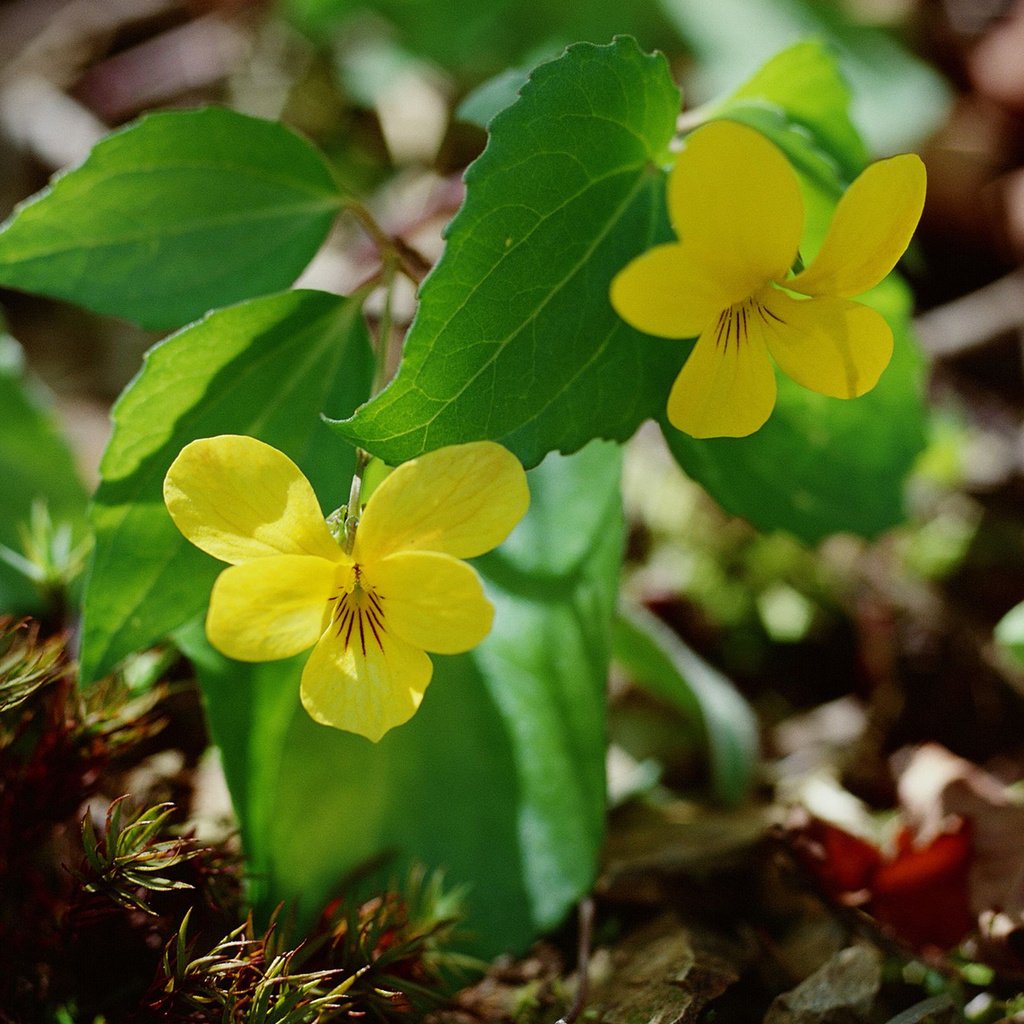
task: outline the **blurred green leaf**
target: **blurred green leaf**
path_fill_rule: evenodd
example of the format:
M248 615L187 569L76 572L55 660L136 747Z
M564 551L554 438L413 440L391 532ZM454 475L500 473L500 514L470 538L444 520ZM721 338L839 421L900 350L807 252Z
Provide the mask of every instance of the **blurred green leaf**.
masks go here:
M0 477L4 481L0 493L0 543L16 555L23 555L24 532L30 526L34 503L43 502L53 524L65 524L73 534L82 534L87 494L77 474L71 453L38 390L23 373L21 348L0 326L0 406L2 418L0 433ZM41 610L41 595L26 574L0 557L0 612L24 612Z
M842 530L871 537L904 520L904 481L925 443L925 417L922 384L922 360L911 337L909 321L910 302L908 290L898 278L892 277L859 300L879 310L893 326L895 339L894 357L876 387L863 397L847 401L819 395L797 385L783 374L778 374L779 395L776 407L766 424L750 437L694 440L663 422L663 431L672 452L688 475L697 481L729 512L743 517L762 530L785 529L809 544Z
M282 0L280 4L291 21L316 40L363 38L375 31L402 49L441 66L456 79L457 87L472 86L512 65L531 64L557 55L562 48L578 42L605 43L616 34L631 34L650 47L672 37L671 28L657 6L645 0L619 0L613 5L604 0L576 0L571 4L552 4L547 0L449 0L442 4L427 0Z
M530 474L532 501L529 514L502 548L477 562L496 610L494 631L474 652L456 657L434 656L435 674L421 708L410 722L390 732L378 743L316 725L298 705L298 680L305 657L255 666L232 662L211 651L197 622L178 636L197 668L241 826L258 908L267 915L281 898L298 901L300 922L309 922L350 873L384 855L383 878L401 878L414 863L443 868L448 885L468 884L470 948L481 956L524 947L539 931L555 926L593 880L604 825L604 709L610 623L617 589L622 543L618 447L594 443L570 459L552 456Z
M995 627L995 640L1018 664L1024 666L1024 602L1009 610Z
M705 730L713 791L721 801L731 804L739 803L748 793L757 767L759 748L757 721L750 707L732 683L687 646L671 629L642 607L621 605L613 632L613 656L635 682L679 709L688 719L699 721Z
M848 115L851 94L833 53L818 41L805 41L790 47L773 57L748 80L721 102L712 104L707 111L708 117L724 117L745 123L765 134L783 150L797 169L829 190L839 191L857 176L868 159L867 149Z
M483 83L463 99L456 111L458 119L486 129L492 119L500 112L513 104L518 97L530 74L530 69L525 66L507 69Z
M342 203L331 173L316 150L283 126L214 107L192 111L153 113L100 141L82 166L57 177L46 189L20 206L0 230L0 285L66 299L96 311L131 319L151 328L177 327L214 308L290 286L318 249Z
M188 543L175 528L162 502L162 482L168 467L183 446L194 438L240 432L261 438L288 453L311 479L328 511L343 502L353 467L353 449L322 423L319 413L345 414L367 394L372 370L368 339L357 301L312 291L294 291L258 299L219 311L157 345L148 353L143 368L113 408L114 431L101 465L102 480L91 511L96 540L85 596L81 666L82 679L91 680L110 670L121 658L153 643L203 609L220 564Z
M917 146L940 124L951 99L951 89L935 71L882 29L856 23L843 5L805 0L717 0L713 5L700 0L659 0L659 7L697 54L698 66L692 78L692 90L699 100L707 100L733 89L779 51L809 37L822 38L838 52L841 68L853 91L853 120L874 153L885 155ZM816 97L806 94L802 106L813 105Z
M383 393L337 429L388 462L402 461L445 444L486 437L503 442L532 467L550 451L574 452L595 437L625 440L643 419L658 413L682 358L678 348L630 329L611 309L607 290L613 274L665 232L662 165L666 160L680 100L663 57L644 55L633 40L623 38L608 46L579 45L534 72L517 102L494 119L488 149L466 172L467 201L450 226L444 256L422 287L418 313L408 336L399 375Z

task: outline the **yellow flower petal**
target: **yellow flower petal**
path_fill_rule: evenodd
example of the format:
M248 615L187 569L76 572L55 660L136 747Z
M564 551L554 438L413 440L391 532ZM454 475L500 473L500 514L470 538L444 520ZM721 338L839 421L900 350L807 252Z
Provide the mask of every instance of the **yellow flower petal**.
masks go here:
M772 412L776 397L775 371L771 364L762 334L760 317L749 303L740 310L726 311L716 324L701 334L673 386L667 405L668 417L673 426L696 438L749 435L761 427Z
M879 313L863 304L842 298L820 297L799 300L774 289L765 292L762 302L771 314L764 326L765 341L770 352L782 370L798 383L815 392L841 398L856 398L873 388L890 360L893 349L892 329Z
M357 733L376 742L390 729L408 720L417 710L432 674L432 663L424 651L389 634L381 638L382 647L368 641L364 653L358 644L346 645L332 625L324 634L312 653L303 671L301 682L301 701L312 718L322 724Z
M723 309L744 298L749 292L732 293L725 288L721 279L712 273L700 261L693 258L686 246L677 244L665 244L651 249L629 263L612 281L610 295L613 308L630 325L649 334L666 338L684 338L696 336Z
M345 556L327 528L313 489L296 465L280 451L250 436L223 435L190 442L169 467L164 484L164 501L177 527L193 544L217 558L232 563L278 555L309 555L341 561Z
M780 150L755 130L724 119L700 127L690 135L669 176L667 198L673 226L682 243L699 260L706 275L719 280L721 288L739 302L769 280L785 276L794 262L803 228L803 207L797 176Z
M229 657L244 661L263 661L289 657L314 645L322 633L328 599L335 588L336 564L318 557L287 555L257 559L224 569L213 586L206 623L207 636L214 647Z
M479 577L469 565L446 554L424 551L403 551L384 558L366 569L370 584L374 587L381 603L386 631L424 650L444 654L453 654L469 650L481 642L490 630L493 619L493 608L485 596Z
M924 165L916 155L904 154L870 165L852 184L840 200L819 253L806 269L785 283L786 287L810 295L824 294L851 297L861 294L880 282L894 267L908 246L921 215L925 198L926 176Z
M437 449L401 465L390 474L373 493L359 523L353 557L356 562L372 562L400 549L438 550L461 558L479 555L499 545L525 513L530 499L524 471L516 457L502 446L486 440Z

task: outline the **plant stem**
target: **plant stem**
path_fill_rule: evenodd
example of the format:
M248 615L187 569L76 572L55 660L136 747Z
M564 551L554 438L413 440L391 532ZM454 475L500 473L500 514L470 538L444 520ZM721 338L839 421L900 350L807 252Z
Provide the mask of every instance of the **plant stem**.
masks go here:
M393 250L386 250L382 253L383 261L379 284L384 288L384 300L374 344L375 367L369 397L375 396L384 388L390 376L391 354L393 327L392 300L396 273L399 268L399 259ZM356 459L343 526L344 546L347 553L352 554L361 508L361 492L362 478L371 456L365 449L356 448Z
M344 521L343 531L344 539L344 548L347 554L352 554L360 513L361 492L362 478L370 459L369 453L361 448L356 448L356 459Z
M595 910L594 899L590 896L585 896L578 907L577 987L574 1001L568 1012L555 1023L557 1024L575 1024L586 1006L589 993L589 971Z
M345 209L353 215L361 226L376 244L383 262L387 262L389 256L393 259L397 266L416 286L420 283L430 268L429 262L411 246L402 239L388 234L380 225L366 206L353 198L345 204Z
M370 394L371 399L384 388L390 376L393 321L392 300L397 267L397 260L391 253L385 256L381 284L384 290L384 299L378 326L375 347L375 369Z

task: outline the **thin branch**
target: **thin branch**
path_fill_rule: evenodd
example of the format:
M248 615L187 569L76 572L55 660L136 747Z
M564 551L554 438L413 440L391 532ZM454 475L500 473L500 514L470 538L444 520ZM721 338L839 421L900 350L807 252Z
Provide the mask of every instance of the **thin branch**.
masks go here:
M353 215L378 248L382 261L386 264L390 256L394 259L399 270L417 285L423 280L431 265L425 257L402 239L387 233L363 204L351 199L344 208Z
M1024 325L1024 269L1019 269L973 292L921 314L915 321L915 330L925 352L933 358L951 358L987 345L1009 331L1019 331Z
M585 1008L589 994L589 968L595 911L593 897L587 896L579 903L578 914L577 986L575 997L571 1006L566 1014L558 1020L555 1024L575 1024Z

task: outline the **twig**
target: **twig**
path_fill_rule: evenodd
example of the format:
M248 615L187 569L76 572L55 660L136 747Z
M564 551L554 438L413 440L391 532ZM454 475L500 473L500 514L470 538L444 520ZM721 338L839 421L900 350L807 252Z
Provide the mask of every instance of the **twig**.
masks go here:
M555 1023L557 1024L575 1024L585 1008L589 993L589 967L595 910L593 898L587 895L579 904L578 913L577 987L575 997L569 1011Z
M1019 269L973 292L928 311L915 319L915 329L923 349L934 358L954 357L985 345L1008 331L1019 330L1024 326L1024 270Z
M363 204L351 199L344 208L351 213L377 246L382 262L386 263L390 254L395 259L396 265L417 287L430 269L430 263L416 250L402 239L387 233Z

